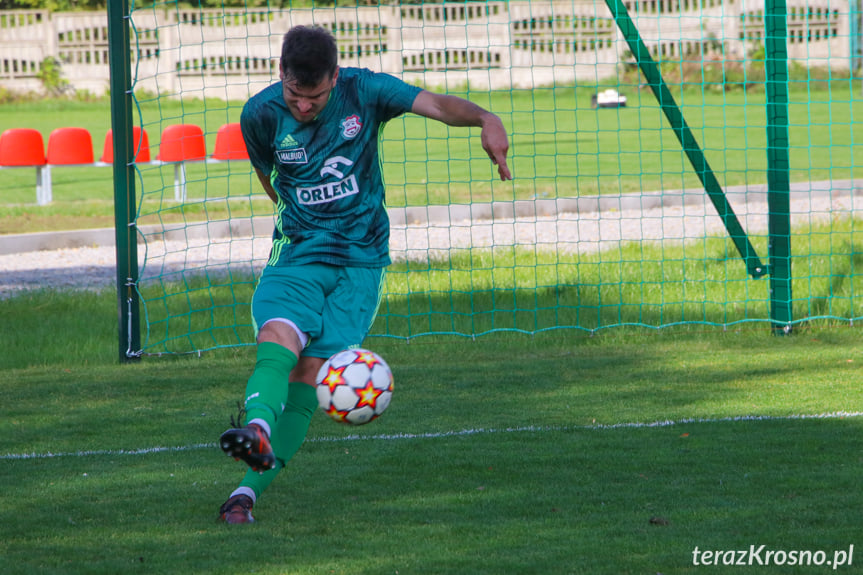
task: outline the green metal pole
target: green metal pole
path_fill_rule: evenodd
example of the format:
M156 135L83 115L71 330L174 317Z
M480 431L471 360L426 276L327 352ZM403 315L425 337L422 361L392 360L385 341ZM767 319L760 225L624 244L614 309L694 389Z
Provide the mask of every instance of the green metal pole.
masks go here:
M861 16L860 13L862 0L849 0L849 12L848 16L849 22L849 45L850 63L849 68L852 73L850 77L854 78L854 74L860 66L862 52L861 54L860 36L861 32L859 28Z
M849 32L849 48L851 56L851 62L850 69L852 72L852 81L854 77L854 73L863 71L863 38L863 29L860 28L863 26L863 0L852 0L849 3L849 19L850 23ZM861 94L863 94L863 87L861 87Z
M775 334L788 334L792 330L792 319L790 213L789 105L788 82L786 4L785 0L765 0L765 60L767 105L768 221L770 280L770 316Z
M740 255L745 261L748 273L754 278L762 277L768 273L767 267L761 262L724 193L714 173L684 118L680 109L663 79L660 71L643 41L622 0L606 0L606 3L659 104L710 199L716 209Z
M119 356L121 363L140 358L140 321L139 298L136 286L138 278L137 241L135 222L136 199L135 195L132 105L130 51L129 0L108 0L109 65L110 69L111 112L114 152L113 174L114 182L116 258L116 277L119 333Z

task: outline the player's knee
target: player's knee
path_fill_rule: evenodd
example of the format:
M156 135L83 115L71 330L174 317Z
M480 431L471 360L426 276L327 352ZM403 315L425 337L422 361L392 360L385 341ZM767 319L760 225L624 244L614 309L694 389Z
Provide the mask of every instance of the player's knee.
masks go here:
M265 341L276 343L285 347L293 352L298 356L308 341L308 336L297 327L293 322L283 319L273 319L266 322L260 329L257 335L258 344Z
M318 372L326 359L311 357L301 357L291 373L290 378L290 382L301 382L312 386L316 386L316 377Z

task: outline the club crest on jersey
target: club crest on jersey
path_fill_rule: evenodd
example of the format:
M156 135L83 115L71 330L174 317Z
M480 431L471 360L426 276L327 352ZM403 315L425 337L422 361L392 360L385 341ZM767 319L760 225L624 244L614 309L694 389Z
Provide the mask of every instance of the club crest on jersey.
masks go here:
M363 125L359 116L355 115L351 115L344 119L341 123L343 129L342 136L347 139L354 139L360 132Z

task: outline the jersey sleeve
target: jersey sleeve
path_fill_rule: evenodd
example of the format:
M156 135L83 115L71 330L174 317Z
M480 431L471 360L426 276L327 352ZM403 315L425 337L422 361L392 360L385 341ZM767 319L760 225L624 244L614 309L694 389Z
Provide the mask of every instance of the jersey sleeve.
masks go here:
M369 91L376 102L384 120L387 121L411 110L414 100L423 89L411 85L391 75L384 73L369 73L364 82L365 89Z
M240 121L242 133L252 165L265 174L269 175L274 167L273 161L274 151L272 147L272 138L268 133L267 126L275 126L274 122L266 122L266 113L251 99L244 105L241 115Z

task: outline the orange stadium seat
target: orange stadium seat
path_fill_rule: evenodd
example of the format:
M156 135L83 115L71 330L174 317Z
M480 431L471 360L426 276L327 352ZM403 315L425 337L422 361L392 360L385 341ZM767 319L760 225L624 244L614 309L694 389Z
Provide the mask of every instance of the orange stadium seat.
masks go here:
M212 158L215 160L249 160L248 152L241 131L240 123L230 123L221 126L217 133L214 152Z
M50 170L46 163L46 157L43 137L38 130L27 128L6 129L0 136L0 167L35 167L36 173L36 199L38 205L46 205L51 202L51 187Z
M180 124L166 127L161 134L160 150L157 160L166 163L174 163L174 179L175 201L185 202L187 195L185 161L206 161L206 145L202 129L198 126L189 124Z
M157 159L164 162L202 161L206 159L206 145L203 132L199 126L190 124L179 124L166 127L162 133L161 138L159 155Z
M133 129L133 153L135 153L135 162L140 163L147 163L151 161L151 157L149 139L146 129L136 126ZM113 139L113 130L108 130L105 140L102 155L99 162L111 164L114 158Z
M47 149L47 165L70 165L93 164L94 160L92 137L86 128L66 127L53 130L49 137Z
M0 136L0 166L41 166L46 164L46 157L43 137L38 130L27 128L6 129Z

